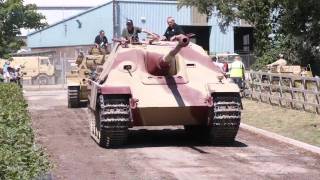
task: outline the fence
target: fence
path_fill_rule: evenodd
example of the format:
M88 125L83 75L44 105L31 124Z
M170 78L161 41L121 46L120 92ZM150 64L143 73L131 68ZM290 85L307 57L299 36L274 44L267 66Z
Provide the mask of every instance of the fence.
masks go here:
M247 74L246 87L245 94L247 98L251 98L253 100L257 100L261 102L265 102L273 105L277 105L294 109L300 109L306 111L311 111L320 114L320 78L306 77L282 74L271 73L251 71Z

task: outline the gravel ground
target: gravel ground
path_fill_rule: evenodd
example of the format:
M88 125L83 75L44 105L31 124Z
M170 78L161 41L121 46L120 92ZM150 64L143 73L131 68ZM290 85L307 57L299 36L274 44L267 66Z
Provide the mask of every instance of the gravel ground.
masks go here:
M185 180L204 179L320 179L320 157L316 155L286 144L282 144L276 141L243 130L239 131L236 142L230 146L212 146L200 143L187 136L181 127L144 127L131 129L128 144L122 148L116 149L102 149L90 138L87 109L67 109L66 91L62 90L42 91L33 91L25 90L25 96L29 104L29 110L33 121L37 142L45 148L55 166L52 173L54 179L88 180L95 179L128 179L132 180L139 179L149 180L158 179L181 179Z

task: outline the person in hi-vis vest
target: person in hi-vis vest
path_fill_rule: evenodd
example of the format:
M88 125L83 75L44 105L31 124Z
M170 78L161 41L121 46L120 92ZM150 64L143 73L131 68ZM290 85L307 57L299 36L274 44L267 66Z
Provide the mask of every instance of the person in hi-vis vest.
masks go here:
M229 68L230 68L229 71L230 78L232 79L234 83L236 83L239 87L241 90L243 87L243 82L245 78L245 67L240 56L236 56L234 61Z

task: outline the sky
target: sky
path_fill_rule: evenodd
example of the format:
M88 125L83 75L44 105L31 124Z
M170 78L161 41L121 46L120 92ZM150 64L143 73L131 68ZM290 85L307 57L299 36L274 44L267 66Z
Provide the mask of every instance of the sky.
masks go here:
M110 1L108 0L24 0L24 4L28 4L32 3L37 5L38 6L68 6L66 7L73 6L96 6L104 3Z

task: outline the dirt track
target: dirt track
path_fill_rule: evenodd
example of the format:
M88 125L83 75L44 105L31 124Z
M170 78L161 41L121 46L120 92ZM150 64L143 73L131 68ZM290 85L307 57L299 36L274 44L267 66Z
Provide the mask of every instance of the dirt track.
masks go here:
M45 147L55 165L53 173L55 179L143 179L181 179L185 180L206 179L320 179L320 157L291 146L247 132L241 130L237 137L237 142L232 146L227 147L211 146L190 140L181 127L142 128L131 130L128 144L125 148L109 150L100 148L90 137L86 109L68 109L66 103L66 92L61 90L53 91L27 91L25 95L29 103L29 108L37 135L37 141Z

